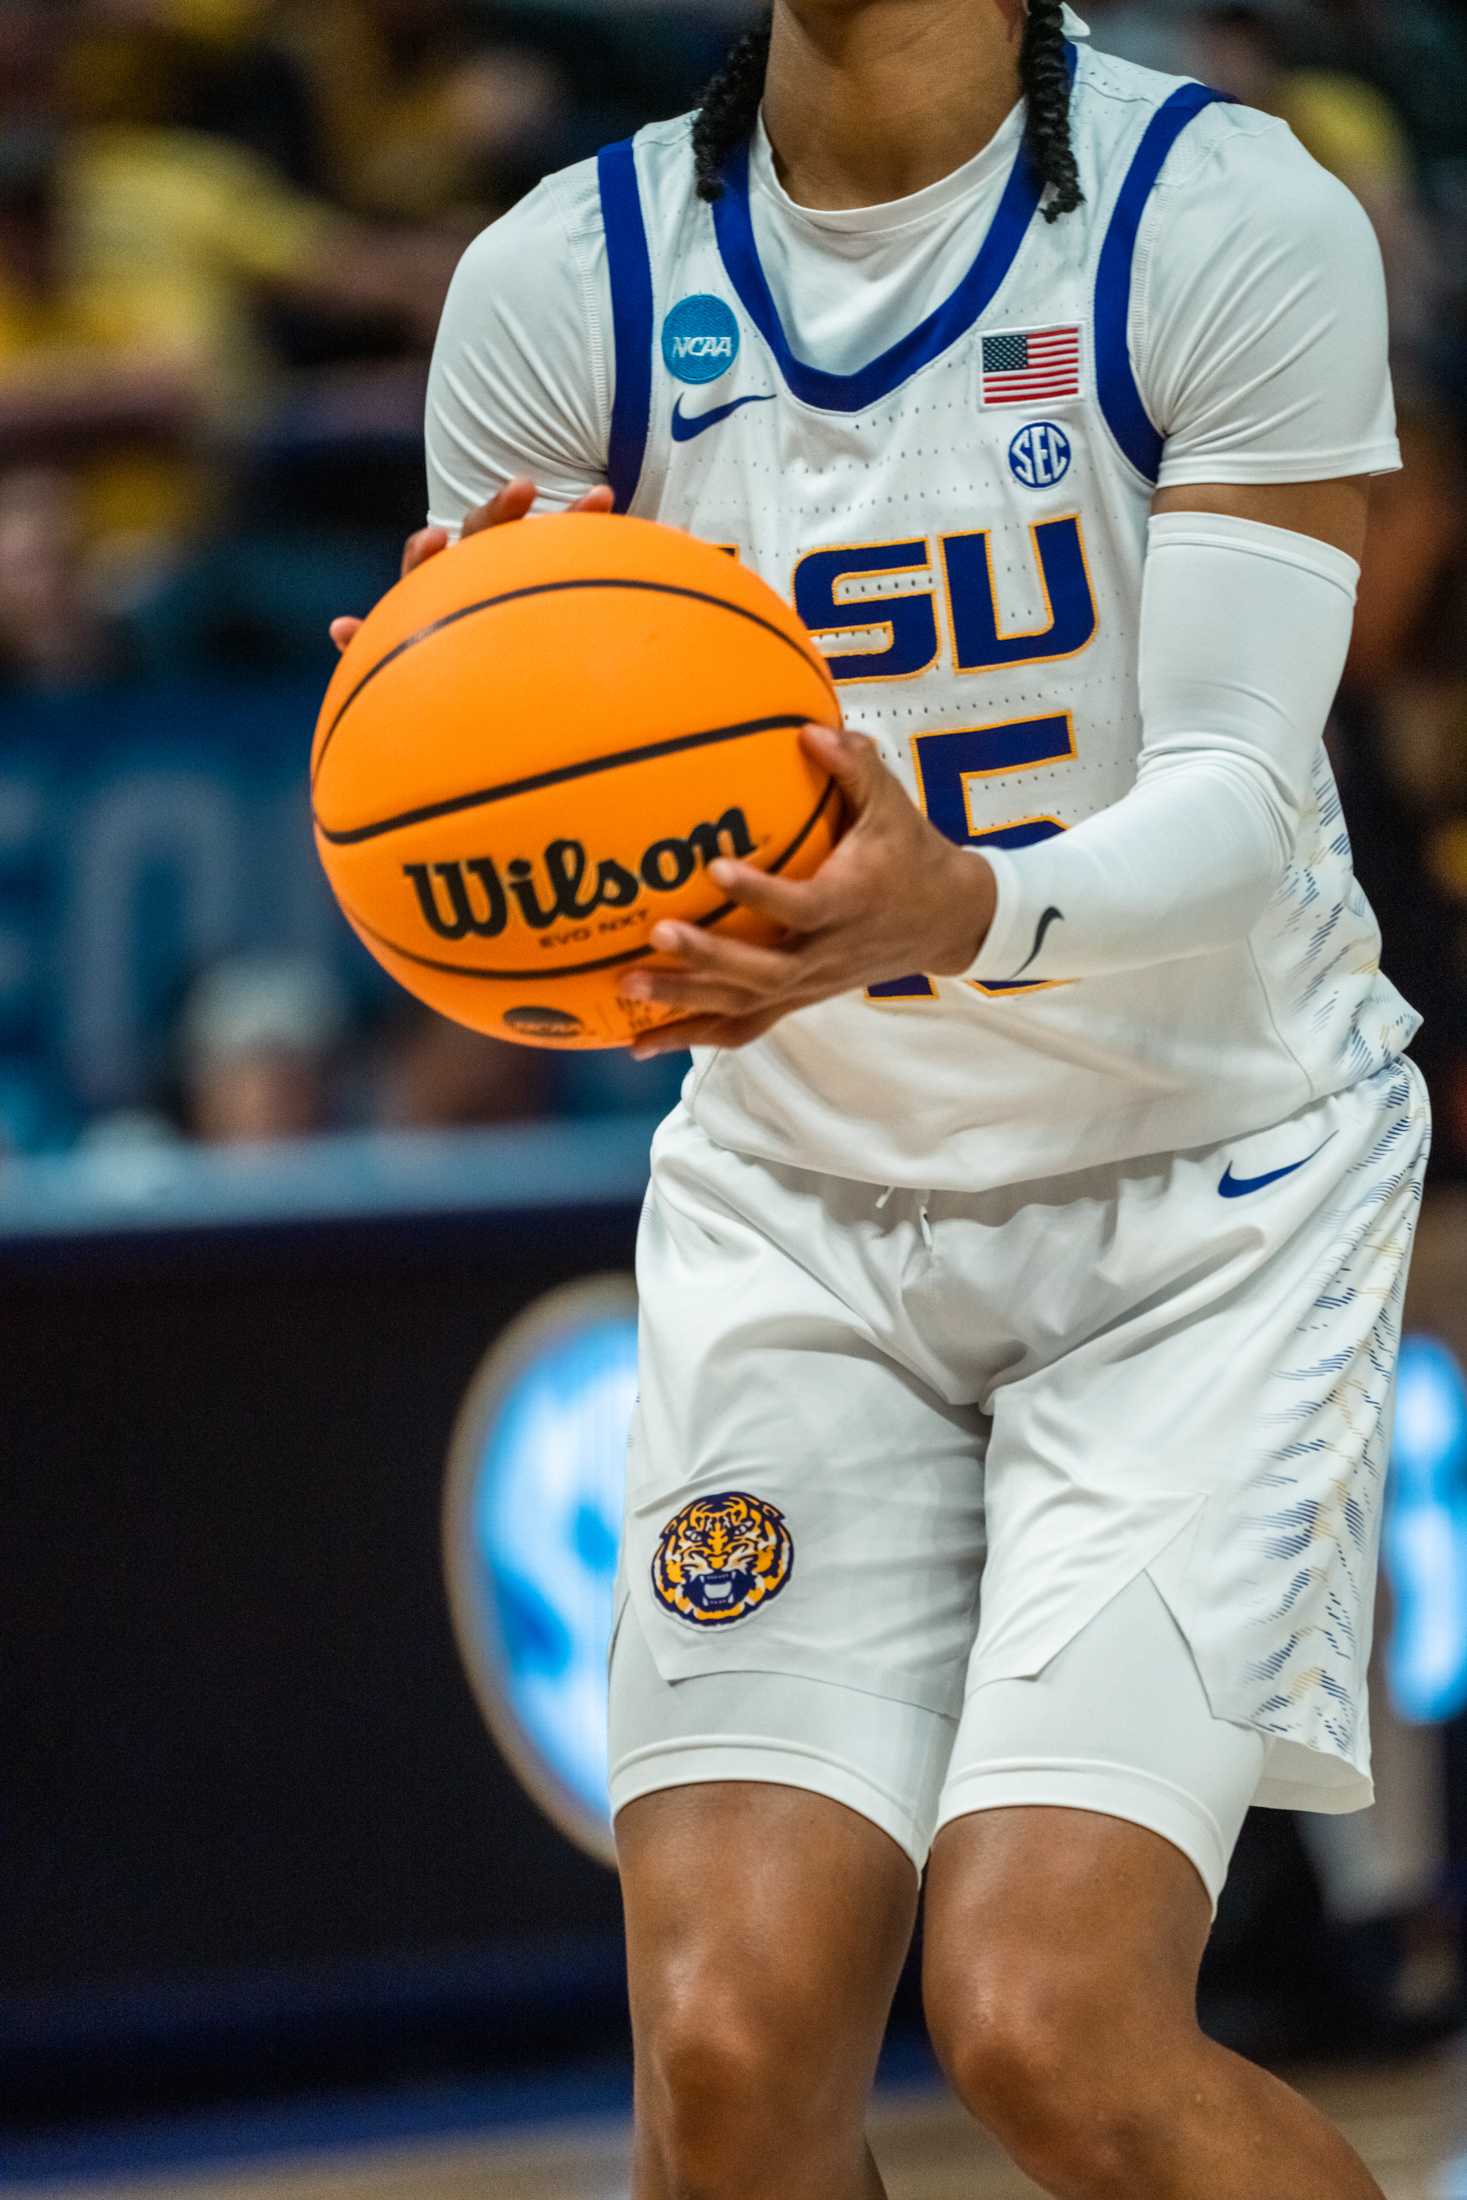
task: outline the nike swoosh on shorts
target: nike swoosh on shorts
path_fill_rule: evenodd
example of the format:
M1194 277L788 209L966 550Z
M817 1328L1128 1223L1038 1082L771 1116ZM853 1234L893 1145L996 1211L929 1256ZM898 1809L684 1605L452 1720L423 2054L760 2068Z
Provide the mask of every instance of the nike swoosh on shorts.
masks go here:
M672 420L672 432L675 443L687 443L721 424L747 405L773 401L773 393L741 397L701 415L690 416L683 413L681 397L676 403Z
M1235 1198L1246 1196L1293 1174L1304 1167L1318 1155L1336 1134L1332 1133L1330 1139L1325 1140L1321 1146L1300 1160L1279 1169L1250 1178L1235 1178L1230 1162L1218 1187L1220 1197Z

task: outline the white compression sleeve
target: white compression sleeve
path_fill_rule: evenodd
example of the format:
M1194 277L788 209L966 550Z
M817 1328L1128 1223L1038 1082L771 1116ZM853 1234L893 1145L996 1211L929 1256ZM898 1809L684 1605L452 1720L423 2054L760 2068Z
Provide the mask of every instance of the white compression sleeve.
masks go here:
M1207 954L1242 940L1258 920L1286 870L1351 636L1359 567L1347 555L1315 539L1252 521L1180 511L1151 519L1141 615L1140 696L1143 733L1137 784L1119 803L1068 832L1021 850L982 850L999 882L995 921L968 977L992 982L1081 979Z

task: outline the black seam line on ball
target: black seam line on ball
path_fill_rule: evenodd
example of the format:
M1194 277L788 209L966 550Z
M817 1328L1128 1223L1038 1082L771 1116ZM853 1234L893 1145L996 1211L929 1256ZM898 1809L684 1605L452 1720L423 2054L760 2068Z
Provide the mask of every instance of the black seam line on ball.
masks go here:
M709 605L756 624L809 663L809 655L797 640L764 616L715 594L683 586L607 575L528 585L458 608L399 643L365 674L342 703L325 734L310 775L313 791L332 741L348 711L363 692L388 666L423 642L470 617L508 603L563 592L610 589L665 595ZM826 680L833 698L835 691L827 673Z
M658 952L648 945L581 964L553 967L542 965L526 970L490 970L426 957L403 947L381 935L343 901L342 906L354 924L391 953L415 965L436 971L482 981L523 982L551 985L563 979L590 974L640 960ZM766 875L777 876L799 852L825 812L836 789L835 778L830 778L815 809L778 859L767 867ZM715 926L739 906L731 900L695 921L701 929Z
M801 715L784 714L673 737L601 758L560 767L500 785L476 790L360 827L333 831L314 818L318 832L333 846L357 845L393 832L594 775L765 732L798 728L810 721Z

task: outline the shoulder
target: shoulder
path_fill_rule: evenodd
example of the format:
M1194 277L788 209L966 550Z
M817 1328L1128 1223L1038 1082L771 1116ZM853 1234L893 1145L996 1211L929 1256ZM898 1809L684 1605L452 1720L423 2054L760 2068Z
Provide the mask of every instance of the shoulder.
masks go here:
M1195 80L1137 64L1091 46L1080 48L1073 95L1078 113L1114 125L1123 121L1142 128L1169 99Z
M1356 234L1367 219L1352 192L1304 148L1287 123L1274 116L1236 104L1218 103L1203 111L1179 140L1157 182L1157 209L1162 224L1192 208L1289 236L1310 239L1340 231Z
M1355 306L1362 316L1362 328L1384 318L1384 279L1379 245L1365 210L1342 182L1316 161L1281 120L1245 107L1219 104L1200 114L1174 147L1147 206L1138 245L1135 302L1143 323L1170 319L1228 321L1237 330Z
M1167 152L1151 194L1147 220L1153 231L1192 213L1242 220L1305 238L1343 232L1358 238L1365 216L1351 192L1306 151L1286 122L1276 116L1224 99L1216 99L1189 119ZM1076 113L1102 136L1101 162L1108 167L1136 148L1153 120L1180 94L1198 92L1196 81L1147 68L1092 50L1081 58L1076 85Z
M669 119L652 123L638 132L633 140L640 174L645 184L654 188L692 189L694 182L691 149L696 113L691 111Z
M1157 181L1140 231L1131 298L1130 333L1140 386L1152 418L1168 436L1163 485L1200 480L1297 481L1388 470L1396 464L1388 359L1388 312L1381 252L1369 219L1350 191L1307 152L1284 122L1240 105L1206 109L1183 135Z
M587 161L548 177L478 234L462 255L454 288L482 289L490 295L505 281L533 283L545 271L547 254L554 264L593 230L597 202L595 161Z
M604 258L605 222L602 189L602 155L598 154L547 175L523 200L484 230L466 250L459 273L464 283L496 285L506 279L532 285L544 275L544 254L570 255L588 269ZM633 139L639 194L644 202L677 190L690 191L694 182L690 151L693 117L692 113L644 127Z

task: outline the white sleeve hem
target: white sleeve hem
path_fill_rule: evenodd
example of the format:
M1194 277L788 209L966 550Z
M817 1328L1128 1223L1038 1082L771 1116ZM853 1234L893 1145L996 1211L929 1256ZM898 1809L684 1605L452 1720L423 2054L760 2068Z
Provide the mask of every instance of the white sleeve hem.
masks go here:
M970 979L1011 970L1022 952L1019 944L1026 912L1020 879L1010 856L998 848L974 845L969 852L984 858L993 873L997 891L993 918L978 955L964 976Z
M1349 450L1274 457L1259 452L1227 457L1163 457L1157 489L1213 483L1237 486L1287 485L1364 476L1376 477L1402 471L1403 462L1398 442L1388 441Z

